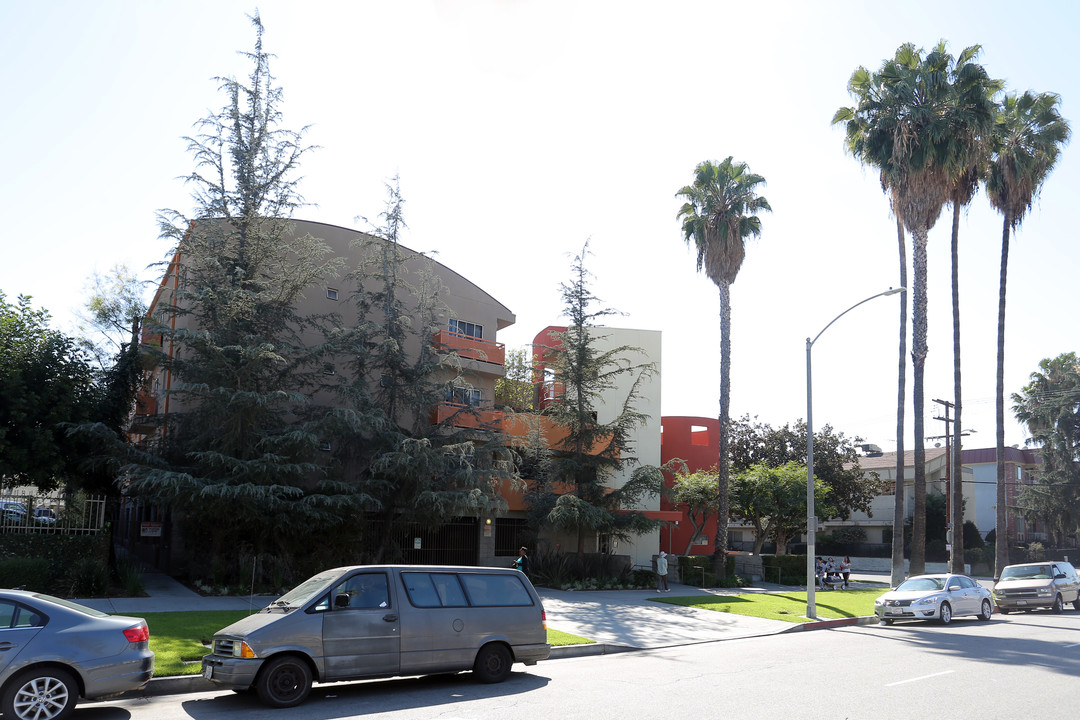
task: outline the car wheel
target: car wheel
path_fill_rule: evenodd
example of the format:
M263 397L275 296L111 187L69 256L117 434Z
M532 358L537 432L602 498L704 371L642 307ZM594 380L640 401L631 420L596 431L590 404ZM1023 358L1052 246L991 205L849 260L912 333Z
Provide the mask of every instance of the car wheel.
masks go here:
M1074 609L1080 611L1080 593L1079 591L1076 599L1073 603L1073 605Z
M1000 608L999 606L999 612L1004 615L1006 615L1012 612L1012 610L1010 609Z
M283 708L296 706L305 700L310 691L312 683L312 674L307 664L300 658L293 656L284 656L273 659L266 664L256 680L256 691L261 701L272 707Z
M952 615L951 606L947 602L942 604L940 610L940 620L941 624L946 625L950 624L952 621Z
M504 681L511 674L512 658L508 649L499 643L490 643L481 648L477 655L474 665L474 672L480 681L486 683L498 683Z
M992 611L993 610L991 601L989 599L985 599L982 601L981 612L978 617L983 621L987 621L991 619Z
M1055 597L1054 602L1051 608L1051 611L1056 614L1059 614L1063 612L1063 600L1059 592Z
M883 624L888 626L893 624L894 620L889 618L883 618L879 621Z
M21 673L8 684L0 701L0 711L9 720L62 720L70 715L74 708L78 695L77 685L70 673L64 670L52 668L44 668Z

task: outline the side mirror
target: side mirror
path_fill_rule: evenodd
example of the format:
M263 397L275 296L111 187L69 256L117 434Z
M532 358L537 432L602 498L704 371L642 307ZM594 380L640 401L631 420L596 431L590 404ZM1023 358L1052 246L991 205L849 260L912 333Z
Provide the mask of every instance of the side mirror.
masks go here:
M1066 579L1066 575L1063 573L1057 573L1054 577L1055 580L1064 579Z
M948 586L947 590L950 592L961 589L961 586L958 584L953 584Z

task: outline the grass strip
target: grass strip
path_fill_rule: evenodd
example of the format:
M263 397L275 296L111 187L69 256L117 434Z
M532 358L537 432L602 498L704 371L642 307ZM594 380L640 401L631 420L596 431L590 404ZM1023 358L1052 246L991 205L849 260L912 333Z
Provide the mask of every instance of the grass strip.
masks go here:
M754 593L731 595L650 598L652 601L742 615L798 623L809 622L806 613L807 596L805 592ZM884 593L887 588L841 590L815 592L815 603L819 619L836 619L874 615L874 599Z

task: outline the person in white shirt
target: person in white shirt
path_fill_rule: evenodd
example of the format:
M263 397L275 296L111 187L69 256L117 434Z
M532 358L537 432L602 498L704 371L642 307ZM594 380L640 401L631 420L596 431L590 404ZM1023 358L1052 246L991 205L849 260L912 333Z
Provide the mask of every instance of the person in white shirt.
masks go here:
M657 593L666 592L670 591L667 580L668 567L667 552L661 551L656 560L657 586Z

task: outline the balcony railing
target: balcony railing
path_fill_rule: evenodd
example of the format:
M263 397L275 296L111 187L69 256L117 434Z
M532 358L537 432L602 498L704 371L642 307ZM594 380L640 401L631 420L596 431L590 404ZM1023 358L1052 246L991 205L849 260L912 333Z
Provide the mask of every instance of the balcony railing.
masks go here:
M433 425L449 420L453 426L464 428L481 428L504 433L507 436L525 441L539 433L547 447L556 450L565 450L561 446L569 435L569 430L546 416L533 414L511 414L485 407L470 407L459 403L442 402L433 409L430 419ZM606 448L604 444L597 444L585 450L590 454L597 454Z
M505 348L504 344L464 335L446 330L441 330L434 335L433 340L437 348L448 351L456 352L460 357L486 362L501 366L505 365Z

